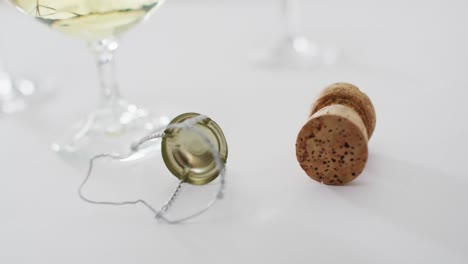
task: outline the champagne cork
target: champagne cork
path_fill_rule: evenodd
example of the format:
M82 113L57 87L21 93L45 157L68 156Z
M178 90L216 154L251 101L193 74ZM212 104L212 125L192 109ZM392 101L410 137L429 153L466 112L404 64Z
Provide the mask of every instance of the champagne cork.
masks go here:
M376 113L371 101L368 96L360 91L356 86L346 83L336 83L326 88L320 95L318 99L314 104L309 119L299 132L296 143L296 155L300 165L310 178L324 184L331 185L341 185L351 182L360 175L365 167L368 157L368 142L374 131L376 124Z

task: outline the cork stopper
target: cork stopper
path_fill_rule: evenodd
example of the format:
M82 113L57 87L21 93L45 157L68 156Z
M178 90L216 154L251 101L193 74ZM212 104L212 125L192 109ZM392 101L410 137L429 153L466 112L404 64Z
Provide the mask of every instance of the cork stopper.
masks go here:
M374 108L368 96L361 92L356 86L345 83L336 83L326 88L320 95L318 99L313 105L310 118L300 131L296 143L296 156L301 166L308 176L317 181L329 185L341 185L352 181L361 174L366 164L368 156L368 142L374 131L376 124L376 116Z

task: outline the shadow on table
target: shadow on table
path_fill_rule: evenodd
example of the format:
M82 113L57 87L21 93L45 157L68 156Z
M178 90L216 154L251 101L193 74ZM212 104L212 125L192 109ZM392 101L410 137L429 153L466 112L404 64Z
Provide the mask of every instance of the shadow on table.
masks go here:
M347 186L329 189L334 193L355 206L387 220L413 234L440 242L447 247L458 251L462 254L466 254L465 250L468 245L464 242L468 234L466 226L468 222L468 194L467 196L468 181L463 179L460 175L452 175L406 162L379 155L374 155L369 163L364 176L369 180L365 182L358 180Z

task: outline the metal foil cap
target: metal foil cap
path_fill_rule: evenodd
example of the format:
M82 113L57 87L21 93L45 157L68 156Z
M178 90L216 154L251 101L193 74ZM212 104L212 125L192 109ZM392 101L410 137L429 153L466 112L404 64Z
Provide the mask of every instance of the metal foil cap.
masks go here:
M166 166L172 174L181 180L194 185L204 185L209 183L217 178L221 172L217 165L216 159L214 155L212 147L214 147L220 159L223 163L227 163L228 151L228 146L224 135L219 125L209 118L199 119L189 127L175 127L173 126L200 116L198 113L185 113L173 119L168 127L174 127L166 129L162 142L162 155Z

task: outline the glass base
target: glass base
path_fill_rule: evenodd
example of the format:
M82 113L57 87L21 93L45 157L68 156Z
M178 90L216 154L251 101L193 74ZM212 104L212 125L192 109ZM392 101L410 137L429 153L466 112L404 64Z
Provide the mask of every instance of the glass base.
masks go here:
M283 68L314 68L331 65L335 63L338 57L338 52L335 48L322 46L310 41L308 38L301 36L296 36L292 37L283 37L272 49L268 50L266 54L262 54L255 59L257 64L264 67Z
M131 144L146 136L151 132L168 124L170 119L167 117L161 117L157 118L150 114L148 111L126 102L122 100L118 100L110 105L102 107L92 113L83 121L74 126L70 133L61 139L52 144L52 149L62 157L69 161L87 161L91 158L99 154L111 154L113 153L123 155L129 153ZM154 144L155 146L160 144Z
M33 82L27 79L20 78L16 79L11 78L8 74L0 71L0 114L10 114L22 111L28 107L37 97L37 85Z

